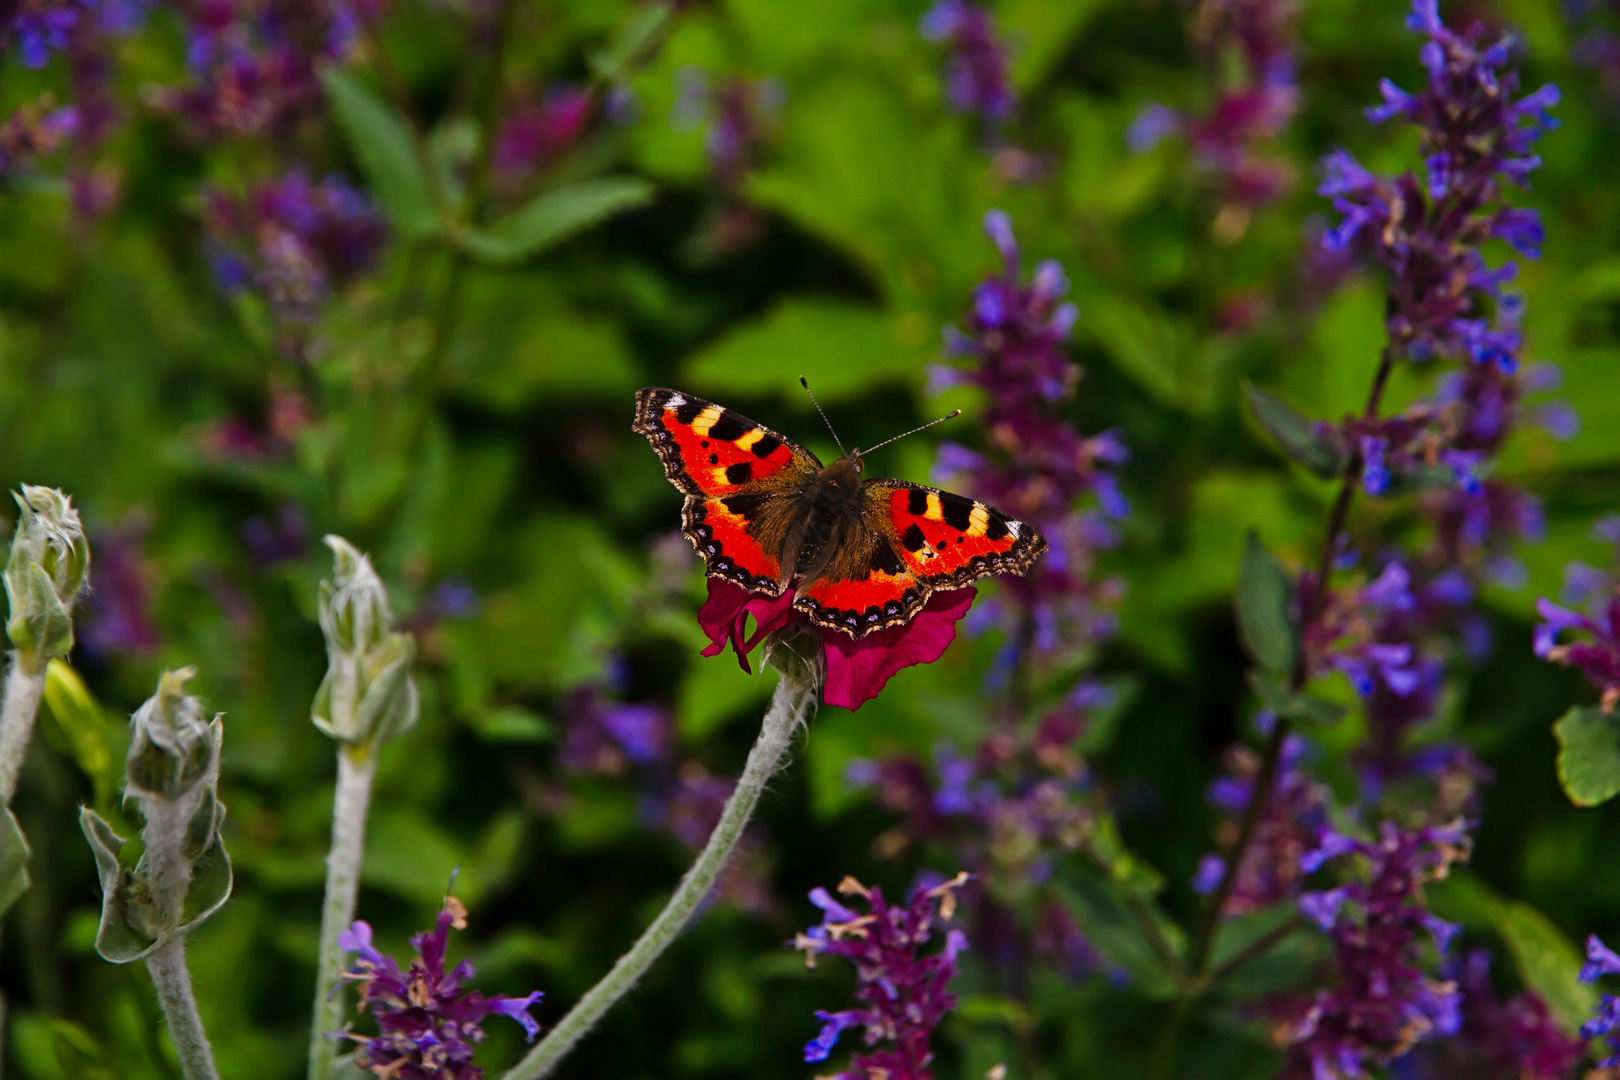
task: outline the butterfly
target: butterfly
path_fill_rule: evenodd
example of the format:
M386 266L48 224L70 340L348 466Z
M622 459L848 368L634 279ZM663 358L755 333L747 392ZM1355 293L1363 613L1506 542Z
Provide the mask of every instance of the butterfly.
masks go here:
M909 622L935 591L961 588L990 573L1023 574L1048 547L1038 530L983 503L938 489L894 479L862 480L861 451L848 451L829 466L784 436L715 403L664 387L639 390L633 429L648 438L672 484L684 494L683 532L706 561L708 574L735 583L749 592L779 596L790 586L797 589L793 605L814 623L860 639L872 631Z

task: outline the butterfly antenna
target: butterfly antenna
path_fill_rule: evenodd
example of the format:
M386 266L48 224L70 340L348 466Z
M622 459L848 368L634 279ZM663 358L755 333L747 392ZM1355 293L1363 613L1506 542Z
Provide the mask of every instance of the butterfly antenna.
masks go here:
M917 433L944 421L950 420L960 415L962 410L958 409L951 413L912 430L893 437L865 450L861 451L863 455L868 454L901 439Z
M822 417L839 448L841 453L847 453L838 437L825 412L819 404L813 392L809 390L807 379L801 375L800 379L801 385L809 395Z

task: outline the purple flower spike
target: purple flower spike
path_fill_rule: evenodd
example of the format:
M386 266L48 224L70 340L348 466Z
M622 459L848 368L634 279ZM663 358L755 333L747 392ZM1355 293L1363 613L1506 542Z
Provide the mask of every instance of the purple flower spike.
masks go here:
M476 1047L485 1038L481 1021L498 1013L521 1023L528 1041L534 1041L541 1027L527 1011L543 997L538 991L519 998L461 990L461 982L473 974L473 967L465 961L446 972L445 961L449 931L466 927L466 909L452 896L447 897L434 930L411 938L417 957L403 973L395 960L373 948L371 927L359 920L339 937L340 947L358 954L346 971L345 978L359 987L361 1011L370 1012L380 1029L377 1035L365 1036L346 1029L336 1035L359 1044L352 1059L358 1068L402 1080L481 1080L482 1070L471 1063Z
M1005 50L998 38L989 11L963 0L940 0L921 20L919 29L924 37L945 46L949 52L945 74L946 94L952 108L959 112L975 114L988 124L999 125L1011 116L1017 103L1009 78Z
M956 957L966 946L966 937L954 928L947 933L944 950L927 956L919 953L937 928L954 917L958 891L972 876L962 873L937 885L918 884L905 906L889 906L878 888L869 889L848 876L838 887L839 892L864 901L868 913L860 916L819 888L811 892L811 900L825 912L822 923L799 935L791 944L805 952L807 965L813 967L821 954L840 956L854 964L858 978L856 996L862 1007L839 1012L817 1011L822 1030L804 1046L805 1062L826 1061L844 1030L863 1026L865 1048L854 1054L851 1069L833 1075L840 1080L862 1080L879 1075L889 1080L932 1080L930 1037L935 1027L956 1004L946 987L956 973Z
M1620 957L1606 946L1596 935L1590 935L1586 944L1587 963L1582 968L1579 977L1581 982L1590 984L1604 975L1620 974Z

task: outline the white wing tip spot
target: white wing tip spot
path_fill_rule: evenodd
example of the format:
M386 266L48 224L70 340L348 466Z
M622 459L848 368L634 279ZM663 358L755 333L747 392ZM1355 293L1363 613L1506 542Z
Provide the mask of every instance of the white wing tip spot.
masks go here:
M686 400L680 393L672 393L666 402L665 408L678 408L686 404Z
M1014 539L1021 539L1021 530L1023 526L1023 522L1016 520L1009 520L1007 523L1007 529Z

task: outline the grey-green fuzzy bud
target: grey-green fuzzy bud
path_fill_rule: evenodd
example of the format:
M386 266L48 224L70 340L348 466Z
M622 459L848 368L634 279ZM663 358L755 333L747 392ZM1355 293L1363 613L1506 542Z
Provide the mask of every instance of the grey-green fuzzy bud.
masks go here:
M318 604L319 621L327 642L329 666L312 705L312 720L324 734L350 745L376 743L414 726L419 712L418 692L411 673L416 643L409 633L395 631L385 589L368 558L339 536L327 536L326 541L334 552L334 580L321 582Z
M14 496L21 510L3 577L9 604L7 633L23 661L32 672L42 670L50 658L67 655L73 644L71 610L87 582L90 553L81 522L68 497L56 489L25 484Z
M131 792L174 801L216 775L222 739L222 721L216 716L211 720L205 715L200 699L185 693L184 685L196 672L189 667L162 674L156 692L131 717L131 741L126 760L126 774Z

